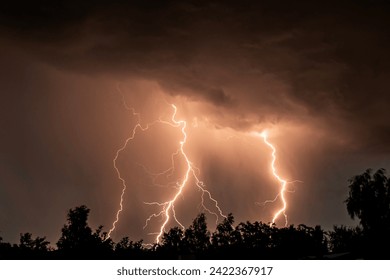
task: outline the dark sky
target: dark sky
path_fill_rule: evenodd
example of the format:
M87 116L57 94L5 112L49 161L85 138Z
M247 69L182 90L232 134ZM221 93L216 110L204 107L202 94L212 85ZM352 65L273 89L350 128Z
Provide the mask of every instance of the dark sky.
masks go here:
M199 175L226 214L232 211L237 221L255 220L270 221L280 202L260 206L255 203L275 198L279 186L270 173L270 151L260 138L255 139L250 132L268 129L270 141L277 147L277 169L280 176L291 181L301 181L289 185L287 214L290 224L321 225L328 230L335 224L354 224L347 215L344 202L348 194L348 179L369 169L390 168L390 93L390 1L359 1L43 1L37 2L3 1L0 5L0 81L1 89L0 118L0 235L7 241L16 242L21 232L32 232L56 243L69 208L85 204L91 209L90 222L93 227L103 224L109 230L118 207L122 186L113 166L113 158L133 129L137 119L122 101L140 113L143 125L158 119L169 120L172 110L167 102L177 104L179 119L187 121L188 141L185 148L191 161L199 168ZM127 234L131 239L152 241L161 220L156 218L144 231L144 220L158 209L142 202L161 201L172 196L172 187L154 186L152 179L141 165L156 174L170 167L170 154L177 149L181 138L180 130L159 123L147 132L140 132L119 155L117 165L128 186L114 241ZM179 219L187 226L199 210L199 190L189 185L175 208ZM212 228L214 219L211 215L208 220ZM183 166L178 160L178 174Z

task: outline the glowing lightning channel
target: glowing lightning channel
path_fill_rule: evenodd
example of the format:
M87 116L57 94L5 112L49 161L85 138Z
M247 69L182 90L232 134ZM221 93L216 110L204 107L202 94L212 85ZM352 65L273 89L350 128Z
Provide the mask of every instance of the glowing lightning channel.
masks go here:
M198 189L202 191L201 200L201 207L209 213L216 216L216 223L218 223L218 215L226 218L219 206L217 200L214 199L209 191L205 189L204 183L199 179L195 170L198 170L189 159L184 150L184 146L187 140L186 128L187 124L184 120L176 121L177 108L173 103L171 105L174 111L170 122L159 119L142 127L139 113L136 113L134 109L128 107L123 99L126 110L131 110L133 115L137 117L138 122L134 127L130 136L125 141L123 145L117 151L113 161L113 165L118 177L122 184L122 192L120 198L119 208L117 212L112 226L107 235L107 239L110 238L111 234L115 229L118 222L120 214L123 210L123 203L124 197L127 187L125 179L121 175L119 168L117 166L117 161L120 154L123 150L125 150L129 142L134 139L138 130L145 131L155 124L160 123L168 125L172 127L181 127L181 131L183 138L179 143L179 148L176 152L172 154L172 166L167 170L161 173L153 175L173 174L174 168L174 157L180 155L184 158L187 168L184 176L181 182L176 183L178 190L172 199L163 203L155 202L145 202L145 204L151 205L155 205L163 207L161 212L150 215L146 220L144 228L147 227L149 222L154 218L162 216L165 216L165 220L161 226L156 238L156 242L159 243L161 237L165 231L165 228L171 217L184 229L184 227L177 218L174 206L174 204L177 199L182 193L191 175L195 179L195 183ZM204 204L204 198L205 194L213 202L218 214L216 213L207 208Z
M124 100L123 101L124 105L126 109L132 111L133 116L136 116L138 121L136 125L134 127L130 136L126 139L124 143L116 152L115 156L113 160L113 165L118 177L122 184L122 192L120 198L119 206L120 206L116 214L115 219L110 230L109 231L107 235L107 239L110 238L112 232L114 231L119 220L119 216L120 214L123 210L123 203L124 195L126 191L127 187L125 179L122 177L120 171L117 166L117 161L120 154L123 150L125 150L129 142L129 141L133 140L136 134L137 130L145 131L149 129L149 127L159 121L157 121L150 123L143 127L142 127L139 113L136 113L134 109L128 107Z
M285 198L285 193L287 190L287 180L284 179L279 176L276 170L275 164L276 160L276 149L268 140L268 135L266 131L263 131L260 135L263 139L264 143L272 150L272 158L271 167L273 175L280 183L281 184L281 188L278 194L275 198L276 199L269 201L265 201L268 202L272 202L276 201L277 198L280 197L282 201L282 208L281 208L275 213L273 217L272 221L273 225L275 222L281 214L283 214L285 219L285 225L286 227L288 223L288 219L286 214L285 211L287 207L287 202Z
M146 203L146 204L162 206L163 210L156 214L152 214L146 221L145 227L152 218L160 216L165 216L165 220L161 226L156 238L156 243L159 243L161 237L165 231L165 228L169 221L171 217L169 212L172 212L172 217L184 230L184 226L180 223L176 217L176 213L174 208L174 204L177 199L182 193L184 189L187 184L191 174L195 180L195 184L202 192L201 200L201 204L204 209L211 214L215 215L217 220L216 223L218 222L218 214L208 209L204 204L204 196L206 193L210 200L213 201L216 208L220 216L226 218L219 206L217 201L212 197L210 192L204 188L204 183L200 181L195 171L196 168L190 160L184 150L184 146L187 140L187 135L186 130L187 123L182 120L176 121L177 107L173 104L170 105L175 109L171 119L172 123L176 127L181 127L183 138L179 143L180 147L178 151L185 160L187 167L187 169L181 183L177 183L178 187L178 190L171 200L161 203L156 202Z

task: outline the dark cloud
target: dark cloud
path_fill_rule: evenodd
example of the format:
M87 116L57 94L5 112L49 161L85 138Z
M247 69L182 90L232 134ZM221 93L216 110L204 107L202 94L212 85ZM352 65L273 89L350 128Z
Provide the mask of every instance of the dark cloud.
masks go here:
M389 87L386 82L389 76L389 62L388 3L383 1L342 1L314 3L307 1L292 4L281 1L242 1L239 5L233 1L221 3L213 1L189 1L182 3L167 1L156 3L140 1L87 1L82 3L66 1L58 3L45 2L40 5L15 3L5 4L1 10L2 30L6 37L16 40L18 46L25 48L56 67L93 74L98 72L124 76L128 75L157 80L174 95L184 94L205 99L218 106L228 106L233 103L245 103L246 95L250 95L251 101L257 107L272 107L285 99L296 105L292 112L286 112L281 109L276 114L289 116L303 114L296 108L304 107L304 113L320 119L348 116L354 124L371 126L380 120L367 121L365 117L380 109L382 118L389 117L386 109L379 104L387 103ZM244 83L252 84L257 80L263 80L264 84L248 89ZM243 88L248 92L232 92L228 86ZM284 85L284 89L274 89L275 82ZM271 75L274 81L264 81ZM272 91L263 89L271 86Z
M161 1L49 1L31 2L9 1L0 4L1 65L0 70L2 93L1 111L2 177L2 184L20 185L19 193L5 194L21 196L28 187L39 189L42 184L53 183L54 179L43 179L43 170L51 170L51 176L69 187L69 195L60 206L64 209L71 207L72 197L77 196L79 185L97 185L94 191L84 189L83 198L90 198L93 192L106 195L105 188L118 185L114 178L110 179L111 157L129 131L128 124L118 124L131 117L124 108L116 88L118 82L123 83L123 96L131 102L142 104L140 111L156 112L145 104L154 98L149 92L157 88L173 98L184 98L183 104L197 104L197 111L190 116L210 123L216 129L232 128L238 131L280 126L291 133L293 128L302 133L300 137L279 137L280 142L287 139L296 151L303 152L296 164L305 170L296 172L298 178L305 177L307 186L318 183L318 194L303 185L298 204L302 205L304 199L330 192L327 196L332 203L339 198L342 175L332 180L332 172L342 173L337 162L347 162L354 153L368 155L367 164L378 162L388 164L390 133L389 118L390 38L389 1L355 1ZM212 169L216 163L210 157L202 159L210 181L228 183L222 175L228 163ZM109 201L102 201L99 195L91 202L107 224L110 219L104 210L116 208L116 192ZM312 178L322 175L316 168L325 170L327 178L320 183ZM91 179L94 171L105 174L105 179ZM369 166L347 167L352 174ZM109 134L111 138L100 145L90 139L104 139ZM52 191L51 195L58 201L59 191ZM247 179L245 185L257 184ZM3 207L8 214L13 207ZM234 195L234 189L224 194ZM326 206L317 208L319 214ZM55 154L62 154L60 161Z

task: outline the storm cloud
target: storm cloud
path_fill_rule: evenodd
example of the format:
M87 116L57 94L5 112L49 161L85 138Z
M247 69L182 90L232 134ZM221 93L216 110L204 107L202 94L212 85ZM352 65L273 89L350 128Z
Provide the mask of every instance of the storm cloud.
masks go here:
M78 203L85 203L92 208L93 222L108 227L117 205L120 188L112 169L112 157L131 131L134 120L122 104L122 97L139 111L146 122L158 118L162 105L156 105L156 92L168 100L180 100L182 115L193 121L202 121L214 129L245 133L266 128L276 129L274 139L283 155L280 169L292 178L304 181L290 196L292 204L301 205L290 210L293 223L320 223L327 226L348 221L343 204L347 191L347 179L368 168L389 167L390 117L390 84L390 36L389 3L385 1L221 1L45 1L38 3L13 1L0 6L0 82L2 87L1 104L1 195L0 234L10 239L21 231L35 230L53 239L57 236L66 210ZM245 162L245 155L250 154L242 142L222 144L230 152L226 157L211 149L217 150L221 144L210 145L195 131L192 135L200 144L189 144L197 152L194 156L204 170L204 180L215 186L214 192L230 183L241 186L245 191L240 197L252 192L263 178L252 179L254 158ZM235 189L227 189L223 200L238 218L254 217L257 210L233 199L236 194ZM139 237L144 219L131 214L127 208L121 233ZM31 215L41 215L47 208L54 209L43 221L35 222ZM128 200L143 209L142 199L133 194ZM123 164L123 168L128 167L134 171L137 167ZM229 178L225 170L231 170Z

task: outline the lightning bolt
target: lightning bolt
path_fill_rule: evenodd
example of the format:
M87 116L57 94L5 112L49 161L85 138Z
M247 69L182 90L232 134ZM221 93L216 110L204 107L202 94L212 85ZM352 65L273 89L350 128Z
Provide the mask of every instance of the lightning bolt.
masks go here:
M273 144L271 144L268 140L268 135L267 131L263 131L262 133L258 134L263 140L266 145L271 149L272 153L271 169L273 175L280 184L280 190L276 197L272 200L268 200L263 203L267 203L274 202L280 197L280 198L282 202L282 207L278 210L276 212L273 217L272 222L273 225L282 213L283 214L285 221L285 226L287 226L288 222L288 218L285 212L287 207L287 202L285 196L285 194L287 190L287 184L288 184L287 180L283 179L277 172L275 165L276 159L276 149Z
M159 243L161 237L165 231L165 228L170 220L171 216L183 229L185 228L179 220L177 219L174 204L177 199L182 193L188 182L191 175L195 180L195 185L202 191L201 202L202 208L211 214L216 216L216 223L218 223L218 214L214 212L207 208L204 204L204 195L206 194L208 197L214 204L220 216L226 218L219 206L217 201L212 197L210 192L205 189L204 183L200 180L195 171L197 169L189 159L184 149L184 145L186 144L187 140L187 136L186 129L187 123L182 120L176 120L177 108L174 104L171 104L174 110L171 120L173 126L177 127L181 127L181 132L183 136L182 140L179 143L180 146L178 151L174 154L179 154L183 157L186 163L186 171L182 181L177 183L178 187L177 191L171 200L162 203L154 202L145 203L148 204L162 206L163 209L158 213L152 214L146 221L145 227L147 226L149 221L154 217L165 216L165 219L156 238L156 243Z
M124 195L126 191L127 187L125 179L123 178L119 169L117 165L117 161L120 154L123 150L125 150L129 142L134 139L136 134L137 130L145 131L149 129L151 127L150 126L154 125L157 121L154 122L146 125L146 126L142 127L141 122L140 114L135 111L134 108L129 108L124 100L124 96L122 96L123 98L123 103L126 109L131 111L133 115L137 118L137 123L134 127L130 136L126 139L124 143L116 152L115 156L113 160L113 166L116 172L118 178L121 182L122 186L122 190L120 198L119 207L119 208L116 214L114 222L113 221L112 226L107 235L107 239L110 238L111 234L115 229L116 228L116 224L119 222L119 218L120 214L123 210L123 205Z
M116 229L116 225L119 221L120 214L123 210L124 195L126 191L127 187L125 179L122 176L117 164L118 158L121 152L125 150L129 142L135 138L137 131L146 131L153 125L159 123L171 126L171 127L180 128L183 137L181 141L179 141L179 149L171 155L172 161L172 165L169 169L157 174L148 174L156 176L167 175L172 175L175 169L175 157L181 156L184 160L186 165L186 170L184 176L180 181L176 182L177 190L173 197L169 200L161 203L159 202L143 202L148 205L156 205L163 208L160 212L150 215L146 220L144 228L145 229L153 218L161 217L165 217L158 233L151 233L157 235L156 239L156 243L160 242L161 237L165 231L165 229L171 218L184 229L184 227L180 221L176 218L175 203L178 198L183 192L191 177L195 180L195 184L202 193L201 198L201 205L205 211L215 216L217 224L219 216L226 217L223 213L218 204L217 200L214 199L209 191L205 189L205 185L199 178L197 174L199 171L193 164L188 157L183 146L187 143L187 135L186 131L187 123L183 120L176 120L177 108L174 104L170 104L173 110L173 113L170 121L167 121L159 119L144 126L141 125L140 113L136 113L134 109L128 107L123 99L126 109L131 110L133 115L137 118L137 123L134 127L130 136L126 139L124 143L116 152L113 162L113 166L122 185L122 190L120 198L119 207L112 226L107 235L109 239L112 233ZM205 196L213 203L217 211L215 212L204 206Z

